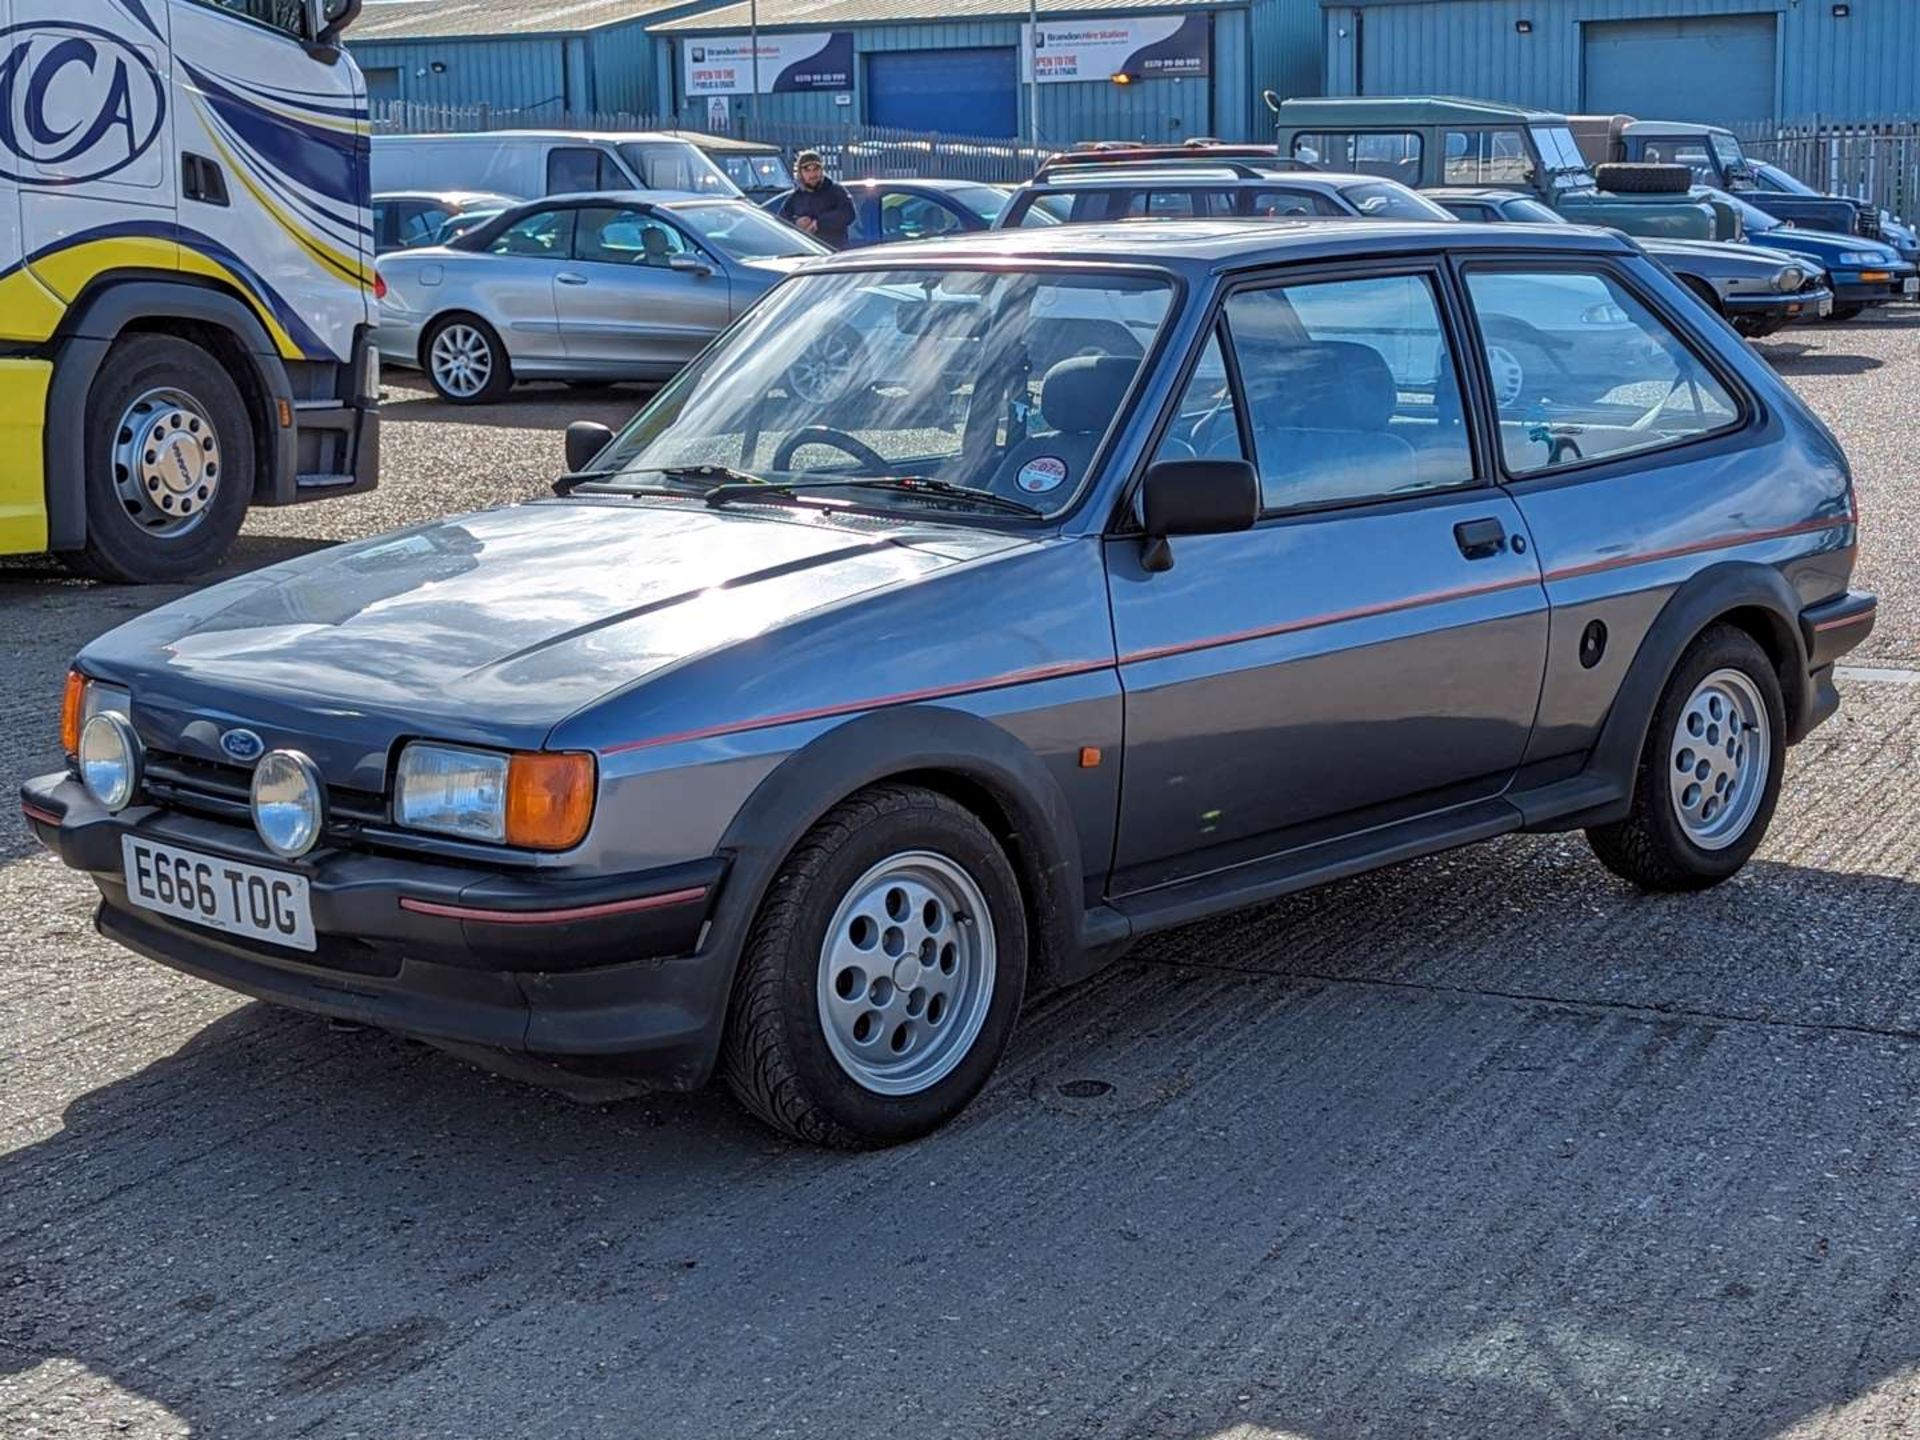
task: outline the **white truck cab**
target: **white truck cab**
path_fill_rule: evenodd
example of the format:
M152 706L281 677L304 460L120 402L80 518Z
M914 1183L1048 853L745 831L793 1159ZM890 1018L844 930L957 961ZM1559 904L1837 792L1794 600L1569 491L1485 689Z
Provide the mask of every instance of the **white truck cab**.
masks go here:
M359 0L0 0L0 554L55 550L85 573L120 581L183 581L202 575L225 553L251 504L285 504L371 489L377 477L377 363L370 340L374 295L364 80L338 41Z

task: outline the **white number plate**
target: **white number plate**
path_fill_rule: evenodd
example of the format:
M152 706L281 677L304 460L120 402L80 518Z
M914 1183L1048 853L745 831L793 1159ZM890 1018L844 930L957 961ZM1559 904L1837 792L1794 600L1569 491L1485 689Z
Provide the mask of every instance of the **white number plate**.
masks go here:
M1902 292L1906 295L1915 295L1920 294L1920 276L1904 278L1902 285Z
M133 905L223 931L305 951L315 951L308 882L303 876L209 856L127 835L123 837L123 858L128 896Z
M1829 316L1832 312L1834 302L1831 296L1821 298L1817 305L1817 314L1820 318Z

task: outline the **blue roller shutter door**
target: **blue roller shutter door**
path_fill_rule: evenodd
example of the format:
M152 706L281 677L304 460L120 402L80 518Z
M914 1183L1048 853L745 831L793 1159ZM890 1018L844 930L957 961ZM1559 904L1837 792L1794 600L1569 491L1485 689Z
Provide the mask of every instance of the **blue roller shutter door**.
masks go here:
M1625 113L1648 119L1677 119L1726 124L1773 117L1776 61L1776 17L1770 13L1585 23L1583 30L1585 92L1582 107L1589 113Z
M868 123L911 130L995 137L1015 137L1019 130L1019 96L1017 50L1011 47L871 52L866 58L866 102Z

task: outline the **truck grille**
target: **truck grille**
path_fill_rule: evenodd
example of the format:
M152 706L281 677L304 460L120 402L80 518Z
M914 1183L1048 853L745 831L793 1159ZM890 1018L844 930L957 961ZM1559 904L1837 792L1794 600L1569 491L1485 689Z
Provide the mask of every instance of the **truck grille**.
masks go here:
M1879 210L1875 207L1864 205L1857 210L1857 232L1864 237L1878 239L1882 233Z

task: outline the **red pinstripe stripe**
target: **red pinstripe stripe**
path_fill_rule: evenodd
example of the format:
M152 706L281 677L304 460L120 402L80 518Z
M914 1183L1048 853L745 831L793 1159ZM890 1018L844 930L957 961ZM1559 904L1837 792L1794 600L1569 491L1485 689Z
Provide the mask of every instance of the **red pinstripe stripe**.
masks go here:
M23 815L30 819L44 824L58 826L61 822L61 817L31 804L22 801L21 808Z
M1663 550L1614 557L1547 573L1542 579L1548 583L1725 548L1835 529L1844 528L1854 523L1852 516L1841 518L1827 518L1763 531L1743 532L1713 538Z
M1110 660L1065 663L1011 672L984 679L811 708L671 733L665 735L620 742L602 748L599 753L607 755L845 715L865 711L984 691L1113 668Z
M1840 519L1823 519L1765 531L1743 532L1652 552L1629 554L1534 576L1428 592L1418 596L1310 616L1261 627L1130 652L1118 660L1125 665L1308 630L1334 624L1594 574L1729 547L1845 527L1854 523L1853 515ZM718 737L996 689L1111 668L1108 661L1086 661L1039 667L989 678L782 713L616 743L599 750L606 755Z
M507 925L558 924L634 913L684 904L699 900L707 894L707 887L701 886L658 895L586 906L538 911L507 911L445 904L402 896L399 901L400 908L416 913L439 917Z

